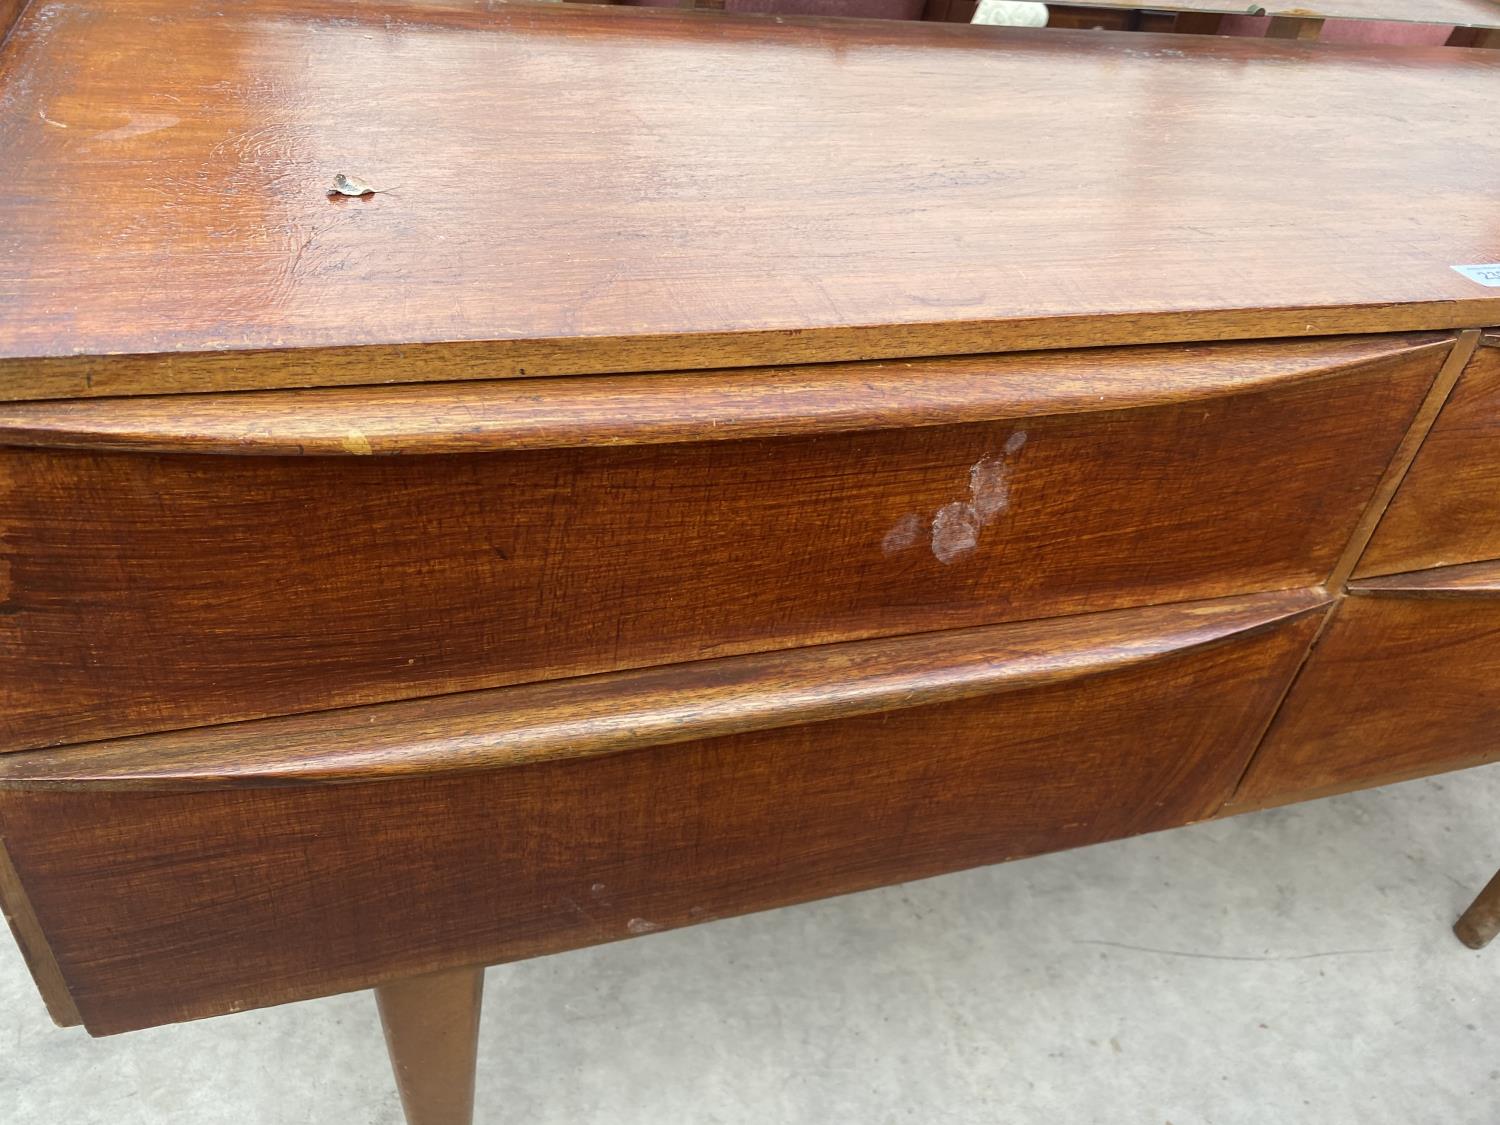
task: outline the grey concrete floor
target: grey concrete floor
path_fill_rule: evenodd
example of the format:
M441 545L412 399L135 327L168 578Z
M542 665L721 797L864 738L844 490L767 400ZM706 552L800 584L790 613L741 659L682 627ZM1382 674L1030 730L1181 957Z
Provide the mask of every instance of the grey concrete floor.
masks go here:
M1189 1125L1495 1125L1500 1122L1500 947L1474 954L1452 939L1449 924L1500 861L1500 765L1492 767L489 970L481 1052L479 1125L831 1125L835 1123ZM13 946L0 948L0 1121L7 1125L303 1125L400 1122L371 998L358 994L100 1040L51 1027Z

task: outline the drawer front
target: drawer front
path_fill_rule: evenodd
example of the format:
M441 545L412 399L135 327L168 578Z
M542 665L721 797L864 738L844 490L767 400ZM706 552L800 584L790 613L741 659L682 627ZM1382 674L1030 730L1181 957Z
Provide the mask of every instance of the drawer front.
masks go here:
M1451 344L1431 336L1115 351L745 373L509 382L487 385L8 406L1 412L0 521L7 585L0 614L0 748L9 749L322 709L738 653L1316 584L1326 578Z
M1500 564L1490 563L1356 584L1336 612L1287 699L1232 804L1233 811L1284 803L1481 764L1500 758Z
M1429 433L1359 563L1355 576L1374 576L1500 558L1500 346L1482 346L1476 351Z
M1213 813L1228 795L1325 610L1321 592L1274 594L724 660L637 673L242 724L216 732L184 732L0 758L0 836L18 874L26 908L57 966L86 1025L100 1034L347 990L427 969L511 960L1181 824Z

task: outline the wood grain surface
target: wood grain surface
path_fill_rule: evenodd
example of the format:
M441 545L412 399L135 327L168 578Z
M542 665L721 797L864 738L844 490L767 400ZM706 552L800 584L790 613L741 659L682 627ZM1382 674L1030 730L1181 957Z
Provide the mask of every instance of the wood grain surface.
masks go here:
M1342 601L1310 656L1227 811L1238 812L1482 764L1500 758L1500 583L1492 566L1488 584L1472 589L1475 574L1456 575L1456 589L1447 596L1435 596L1436 571L1418 592L1373 588Z
M48 1013L58 1026L74 1026L81 1022L51 949L32 908L28 897L0 839L0 907L25 963L47 1007Z
M1483 562L1368 578L1351 583L1347 592L1352 596L1435 597L1473 597L1500 592L1500 561L1488 560Z
M1263 595L1238 602L1245 630L1206 643L1189 606L1095 616L1096 648L1153 646L1155 659L1114 664L1083 658L1068 677L1016 690L584 758L563 758L443 777L406 777L341 786L311 784L173 792L0 788L0 832L88 1029L101 1034L375 985L403 976L526 957L1184 823L1211 814L1226 798L1323 612L1319 592ZM857 696L858 673L823 681L830 692ZM1040 630L1076 628L1078 622L1014 626L1046 649ZM8 756L8 774L50 753Z
M1330 590L1343 590L1360 561L1373 535L1402 484L1459 379L1473 357L1482 337L1479 330L1468 330L1459 334L1385 470L1351 535L1338 562L1324 584Z
M2 44L12 28L17 21L28 0L0 0L0 44Z
M434 776L565 759L576 760L640 748L998 695L1133 667L1276 623L1327 602L1322 594L1293 591L1281 593L829 645L683 664L93 743L0 757L0 786L11 789L164 790L352 782L412 775Z
M8 586L0 619L0 749L16 749L795 646L1316 584L1327 579L1448 349L1448 344L1394 339L1377 348L1331 341L1322 357L1299 343L1303 365L1271 362L1278 376L1203 383L1189 373L1176 401L1121 410L784 437L399 457L243 457L38 449L0 449L0 512ZM1081 354L1072 376L1074 398L1092 377L1107 403L1114 366ZM856 375L830 394L857 399L868 392ZM618 433L653 429L650 421L614 423ZM552 422L570 433L598 422Z
M393 981L375 990L381 1021L407 1125L472 1125L484 972L483 968L464 968Z
M1454 108L1488 106L1500 55L1437 49L1342 49L1207 37L1151 37L922 23L738 17L567 4L330 3L292 0L37 0L0 55L0 397L11 399L750 365L1128 343L1464 327L1500 322L1500 296L1450 267L1500 260L1500 136ZM362 199L326 195L339 171L383 189Z
M1479 347L1441 412L1355 570L1356 576L1365 577L1500 558L1500 347Z
M671 443L922 427L1178 404L1252 392L1385 358L1431 356L1451 345L1443 333L1188 346L1175 345L933 359L685 372L666 379L651 375L521 380L0 404L0 446L296 456L378 456Z
M1252 0L1152 0L1149 4L1134 0L1089 0L1090 6L1108 9L1135 9L1144 7L1167 12L1211 13L1223 15L1257 15L1308 20L1341 19L1457 25L1463 27L1500 28L1500 4L1492 0L1302 0L1292 3Z

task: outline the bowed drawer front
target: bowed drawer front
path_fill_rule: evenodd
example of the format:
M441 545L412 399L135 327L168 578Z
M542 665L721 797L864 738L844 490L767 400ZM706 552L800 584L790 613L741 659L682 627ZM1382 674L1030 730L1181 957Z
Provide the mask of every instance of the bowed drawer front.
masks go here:
M1285 592L825 646L0 756L0 832L27 898L11 897L45 935L32 959L54 959L73 1005L98 1034L368 986L403 974L519 958L1185 823L1216 812L1235 783L1325 610L1322 591Z
M1234 800L1233 811L1312 798L1350 789L1474 766L1500 757L1500 562L1487 562L1353 582L1305 666Z
M1500 346L1482 346L1476 351L1430 432L1356 569L1356 577L1369 577L1500 558Z
M1500 756L1500 510L1500 347L1480 346L1466 364L1354 570L1355 577L1308 660L1230 808L1237 810L1305 799L1359 787L1476 765Z
M816 366L803 368L35 404L0 407L0 521L4 583L0 617L0 749L18 749L758 651L1318 584L1327 577L1453 341L1436 334Z

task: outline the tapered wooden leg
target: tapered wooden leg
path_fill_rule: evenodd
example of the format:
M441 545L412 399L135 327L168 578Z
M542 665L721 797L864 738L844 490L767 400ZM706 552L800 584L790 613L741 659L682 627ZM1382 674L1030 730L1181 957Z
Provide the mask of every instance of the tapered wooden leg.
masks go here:
M472 1125L478 1036L483 980L482 967L441 972L409 978L378 987L375 991L391 1062L408 1125Z
M1500 931L1500 873L1497 873L1455 924L1454 932L1464 944L1473 949L1484 948Z

